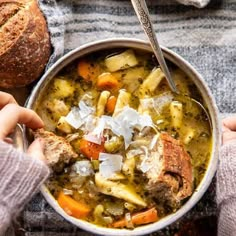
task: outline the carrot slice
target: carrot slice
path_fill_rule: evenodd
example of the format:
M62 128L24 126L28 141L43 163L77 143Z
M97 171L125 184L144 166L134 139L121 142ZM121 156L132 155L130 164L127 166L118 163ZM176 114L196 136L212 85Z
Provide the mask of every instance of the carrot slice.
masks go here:
M96 79L100 72L99 66L96 65L85 60L80 60L78 64L78 75L82 77L83 77L83 79L87 81L91 81Z
M110 96L106 104L106 110L107 112L112 114L114 111L117 99L115 96L111 96L111 98Z
M134 214L132 217L133 224L139 225L141 224L145 224L157 221L158 219L157 210L154 208L152 208L146 211Z
M103 141L101 144L101 145L94 143L91 142L85 139L81 139L80 144L80 152L86 156L88 158L93 160L97 160L99 157L99 153L101 152L105 152L104 143Z
M131 214L131 221L133 224L134 225L141 225L150 223L155 222L158 220L157 210L155 208L151 208L146 211L133 214L132 216ZM113 223L112 226L115 228L122 228L127 227L127 222L125 218L123 219L122 219Z
M118 88L119 84L118 80L115 77L115 76L108 72L106 73L102 73L102 74L98 76L97 82L97 86L99 89L106 90L113 90Z
M89 214L91 210L90 207L83 203L75 201L74 199L67 195L66 195L62 192L60 192L60 193L57 200L59 205L61 206L61 207L67 214L79 219L84 218Z

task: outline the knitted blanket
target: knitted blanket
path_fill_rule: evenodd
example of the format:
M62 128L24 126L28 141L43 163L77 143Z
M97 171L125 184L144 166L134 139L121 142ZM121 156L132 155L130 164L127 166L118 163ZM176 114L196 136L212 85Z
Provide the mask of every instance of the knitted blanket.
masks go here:
M161 44L178 53L191 63L203 76L214 96L220 112L225 113L232 113L236 112L236 97L234 93L236 86L235 78L236 72L236 0L213 0L204 8L200 9L190 6L182 5L173 0L149 0L147 2L158 38ZM100 39L128 37L133 38L146 39L146 38L133 10L130 1L126 0L56 0L40 0L40 6L46 17L51 35L54 51L50 61L49 66L64 54L80 45ZM42 196L39 193L26 207L23 213L23 227L27 236L71 236L75 235L86 236L91 234L80 229L67 222L49 206ZM179 227L191 221L200 219L204 217L212 217L216 220L215 185L214 181L200 202L187 214L182 219L168 227L158 232L151 234L156 236L167 235L173 235L177 232ZM187 1L179 0L183 2Z

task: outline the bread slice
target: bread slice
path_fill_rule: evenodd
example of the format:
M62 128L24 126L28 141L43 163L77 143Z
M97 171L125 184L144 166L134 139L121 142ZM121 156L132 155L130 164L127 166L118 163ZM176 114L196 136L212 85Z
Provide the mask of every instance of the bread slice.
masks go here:
M0 87L7 88L18 87L26 85L39 78L43 71L51 53L51 48L48 30L45 19L39 8L36 0L27 1L25 0L2 0L0 3Z
M149 159L149 165L152 167L145 173L148 180L147 189L156 195L161 200L168 201L172 205L178 205L180 201L186 198L192 194L193 176L193 169L191 163L190 157L184 148L184 147L180 141L173 138L167 133L161 133L155 152L153 152Z

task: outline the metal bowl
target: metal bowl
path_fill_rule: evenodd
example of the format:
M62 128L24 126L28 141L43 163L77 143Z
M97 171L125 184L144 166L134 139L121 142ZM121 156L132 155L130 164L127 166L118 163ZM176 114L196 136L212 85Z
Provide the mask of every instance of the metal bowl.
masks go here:
M218 110L216 104L212 95L201 75L186 61L181 57L169 49L162 47L163 52L166 59L171 62L184 71L195 84L199 90L208 109L212 124L213 133L213 139L212 152L206 172L201 182L192 195L180 209L173 213L163 218L157 222L138 227L132 230L126 229L115 229L107 228L95 225L86 221L77 219L66 214L62 208L58 204L45 185L42 186L41 191L48 203L62 216L68 221L82 229L96 234L105 235L116 235L114 236L123 235L144 235L161 229L176 221L192 208L201 198L206 191L213 178L216 171L219 151L220 143L220 130L218 116ZM104 50L114 48L120 48L125 47L144 50L150 52L152 52L150 45L144 41L133 39L111 39L107 40L99 41L84 45L70 52L57 61L45 74L34 88L26 104L28 108L34 109L41 94L43 94L48 84L60 70L76 59L100 50Z

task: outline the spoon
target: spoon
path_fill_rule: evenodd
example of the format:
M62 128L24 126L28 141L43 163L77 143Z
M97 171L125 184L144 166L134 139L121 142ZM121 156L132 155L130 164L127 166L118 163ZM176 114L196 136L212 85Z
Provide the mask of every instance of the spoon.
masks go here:
M178 93L175 83L171 76L170 72L167 66L161 49L156 36L152 23L150 19L149 13L145 0L131 0L132 3L137 16L145 32L149 39L150 43L150 44L163 72L167 80L170 87L173 92Z
M149 13L145 0L131 0L133 7L140 22L143 28L143 29L147 36L149 40L151 46L162 71L163 71L171 90L175 93L179 95L181 95L180 94L172 77L166 63L160 46L155 33L152 22L151 22ZM210 127L212 130L212 125L210 116L208 112L204 106L198 101L193 98L189 97L193 102L200 106L206 115L206 116L209 121Z

